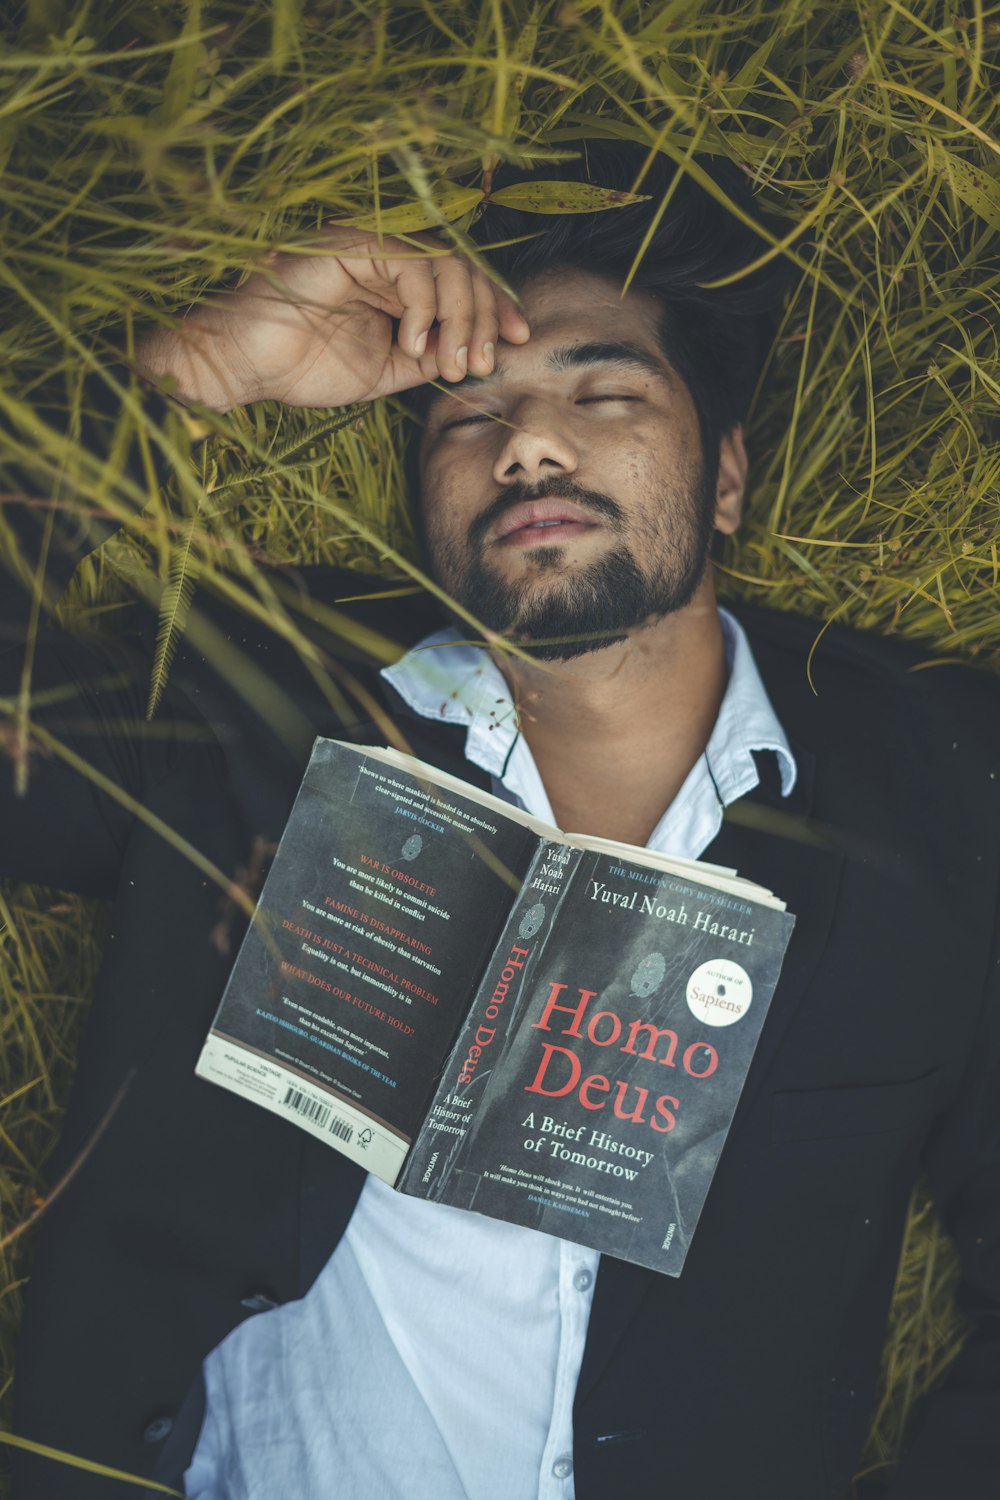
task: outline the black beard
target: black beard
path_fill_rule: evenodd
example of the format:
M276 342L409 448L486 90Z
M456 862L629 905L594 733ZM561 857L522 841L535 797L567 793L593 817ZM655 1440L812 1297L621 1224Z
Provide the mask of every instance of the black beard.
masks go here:
M534 496L510 492L498 498L469 528L469 561L461 557L456 546L439 549L432 562L432 573L457 602L490 632L502 636L540 661L568 660L623 642L631 631L688 605L705 572L713 533L715 497L700 474L692 494L676 506L675 534L666 545L662 537L637 536L646 556L665 551L649 574L643 571L631 549L623 542L581 572L570 572L561 580L554 576L550 588L541 591L535 582L510 585L483 558L482 540L492 523L515 503ZM544 493L572 499L601 515L617 531L625 530L625 514L615 501L557 480L546 485ZM566 549L550 545L527 554L537 573L557 574L565 565ZM467 630L467 622L455 615L456 623Z

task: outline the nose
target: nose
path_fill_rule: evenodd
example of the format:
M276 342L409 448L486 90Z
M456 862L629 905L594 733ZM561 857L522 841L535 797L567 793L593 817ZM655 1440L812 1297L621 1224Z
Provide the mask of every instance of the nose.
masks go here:
M514 482L528 482L554 472L571 474L576 471L579 461L577 446L565 421L550 402L539 399L521 401L508 415L509 425L503 428L504 438L493 468L493 477L498 485L509 485Z

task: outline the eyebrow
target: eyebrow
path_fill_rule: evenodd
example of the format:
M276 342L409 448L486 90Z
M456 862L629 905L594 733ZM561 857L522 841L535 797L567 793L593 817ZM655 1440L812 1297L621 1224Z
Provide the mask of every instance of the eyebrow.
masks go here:
M562 373L571 369L599 365L609 365L623 370L636 371L664 378L669 376L669 369L665 361L639 346L625 341L591 341L562 347L552 351L546 356L545 367L556 373ZM503 379L508 374L508 366L499 360L490 374L485 376L466 375L462 380L436 389L431 404L436 404L441 396L481 389L490 382Z

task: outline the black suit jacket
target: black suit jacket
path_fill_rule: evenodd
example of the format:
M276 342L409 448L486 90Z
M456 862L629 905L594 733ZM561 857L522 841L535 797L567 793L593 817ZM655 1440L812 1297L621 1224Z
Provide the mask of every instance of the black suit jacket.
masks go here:
M908 1194L922 1164L963 1255L966 1305L981 1319L947 1390L929 1403L893 1497L991 1494L1000 1473L1000 1028L996 923L1000 853L1000 720L996 681L957 667L911 671L911 652L831 629L806 675L815 626L789 617L741 609L765 683L799 761L799 786L787 801L768 782L734 807L707 854L782 894L798 917L781 982L682 1277L677 1280L603 1258L575 1406L575 1484L579 1500L624 1494L686 1500L845 1500L867 1426ZM242 925L210 876L245 871L252 839L273 840L284 823L314 732L384 742L387 708L417 754L473 781L482 775L464 761L462 732L416 719L377 682L370 661L388 655L376 632L412 641L433 623L419 599L331 610L305 602L360 591L356 575L301 574L301 618L345 695L323 694L277 637L207 610L194 635L243 653L214 672L193 648L179 660L154 740L121 726L142 716L148 665L120 646L108 655L60 642L40 653L34 686L76 681L81 713L56 704L46 722L98 765L107 785L87 783L55 756L38 758L27 802L3 804L3 859L8 873L113 899L116 911L58 1165L100 1133L83 1166L42 1222L17 1374L17 1430L27 1437L133 1473L182 1467L183 1428L169 1431L203 1357L241 1318L306 1291L346 1226L363 1179L359 1170L290 1125L192 1076ZM25 1456L19 1459L15 1500L83 1500L118 1492L110 1482Z

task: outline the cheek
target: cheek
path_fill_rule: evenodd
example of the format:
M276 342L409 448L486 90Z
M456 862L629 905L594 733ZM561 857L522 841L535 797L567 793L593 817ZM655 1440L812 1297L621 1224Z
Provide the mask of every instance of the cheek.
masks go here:
M667 427L660 425L635 430L631 435L628 457L634 469L635 482L643 484L647 490L657 494L666 491L679 492L689 488L692 478L700 471L701 451L699 439L689 431L687 423L674 423Z
M419 502L423 517L425 529L434 529L444 506L446 497L445 476L439 466L424 464L420 472L419 495Z
M425 476L420 505L424 539L434 548L453 547L464 539L471 517L466 515L458 497L445 491L436 483L433 475Z
M666 488L673 487L673 464L670 456L661 454L647 448L637 447L625 452L622 470L626 478L629 491L636 501L637 514L647 514L647 508L657 501ZM658 514L660 507L656 504L650 514Z
M460 507L461 499L468 488L463 476L463 466L450 462L439 461L424 464L421 485L422 500L426 510L432 510L439 514L452 514Z

